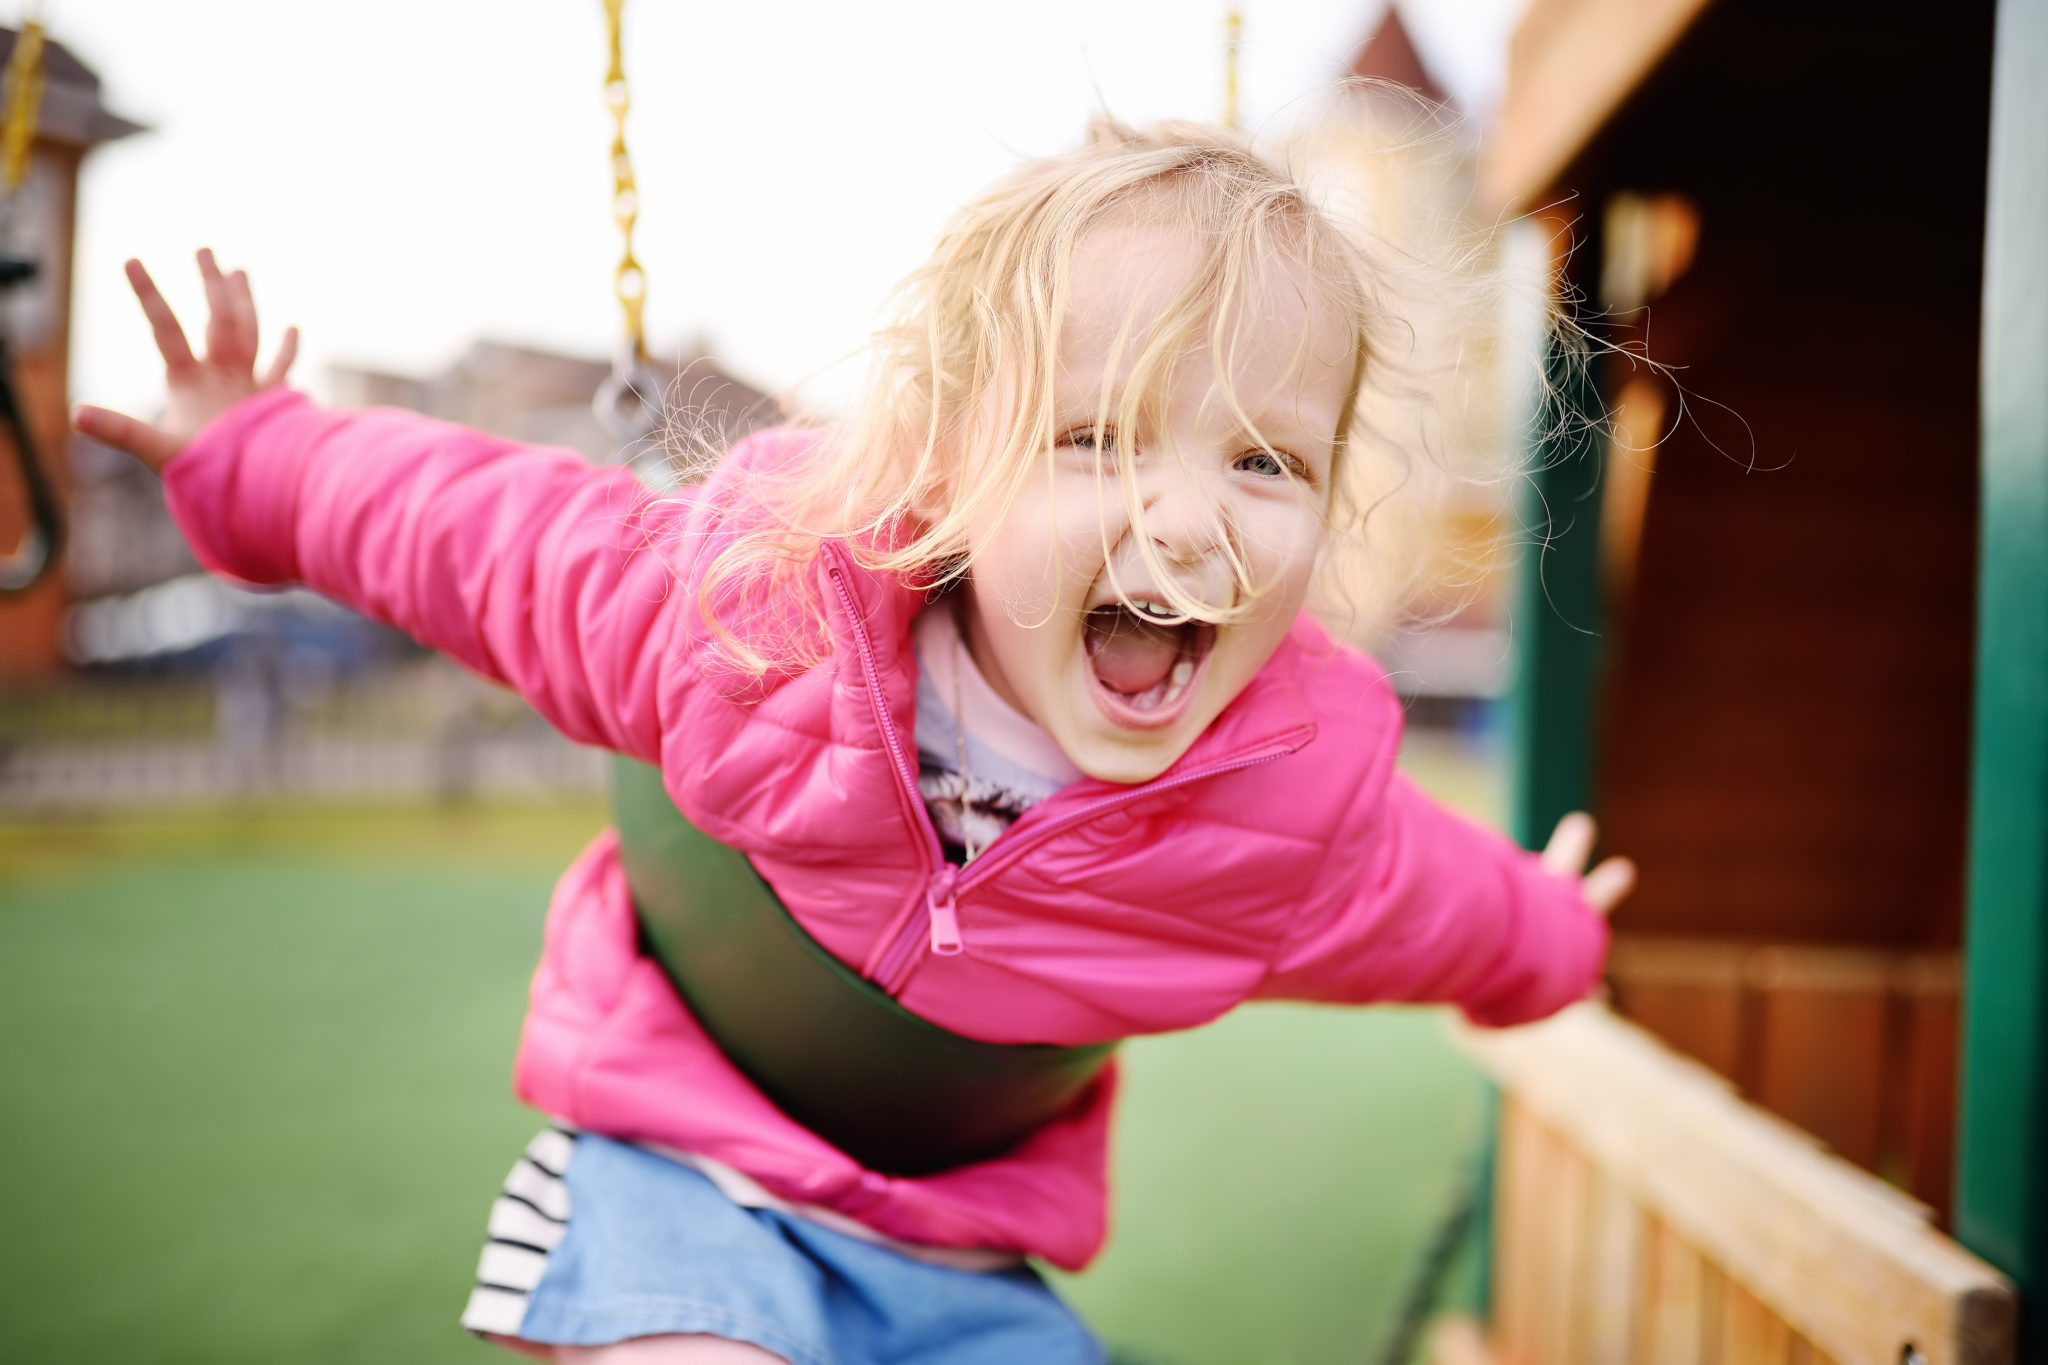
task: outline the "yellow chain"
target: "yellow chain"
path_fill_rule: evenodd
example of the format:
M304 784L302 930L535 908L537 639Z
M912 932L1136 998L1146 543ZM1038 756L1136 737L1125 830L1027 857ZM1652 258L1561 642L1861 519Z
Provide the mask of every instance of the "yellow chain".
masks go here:
M647 278L633 251L633 236L638 214L637 188L624 133L631 100L623 63L622 40L622 14L625 0L604 0L607 22L610 63L604 86L605 97L614 121L611 161L614 183L612 211L622 239L622 253L615 272L615 290L623 315L625 357L636 361L645 357L643 322Z
M0 133L0 176L9 194L20 188L27 175L44 86L42 59L45 32L39 19L27 18L17 36L0 91L0 102L4 102L6 117L4 133Z
M1228 12L1226 19L1225 86L1222 120L1223 126L1233 132L1239 129L1239 55L1242 25L1241 10L1234 5Z

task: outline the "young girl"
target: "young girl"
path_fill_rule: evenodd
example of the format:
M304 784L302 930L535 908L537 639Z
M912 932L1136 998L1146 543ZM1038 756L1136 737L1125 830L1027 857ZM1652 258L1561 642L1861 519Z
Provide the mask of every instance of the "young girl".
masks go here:
M1581 997L1594 981L1628 866L1611 860L1581 880L1592 822L1570 817L1541 860L1433 806L1394 770L1401 712L1380 668L1331 641L1304 609L1334 546L1363 532L1361 412L1387 326L1367 264L1290 180L1226 133L1177 124L1142 133L1104 124L1080 151L1027 165L957 215L877 341L870 390L844 424L750 437L699 483L653 498L626 472L393 411L326 411L281 386L296 338L258 380L251 289L200 253L211 316L202 360L138 263L128 269L167 365L168 412L154 424L82 407L77 426L163 470L173 511L207 567L258 584L304 583L405 630L521 693L569 737L654 765L682 820L668 834L743 874L664 883L663 857L603 834L558 884L516 1065L519 1095L554 1119L505 1182L464 1325L516 1349L561 1361L1092 1361L1101 1349L1022 1259L1082 1267L1104 1239L1113 1040L1205 1023L1247 999L1453 1002L1486 1025L1530 1021ZM748 980L729 961L767 925L802 943L787 971Z

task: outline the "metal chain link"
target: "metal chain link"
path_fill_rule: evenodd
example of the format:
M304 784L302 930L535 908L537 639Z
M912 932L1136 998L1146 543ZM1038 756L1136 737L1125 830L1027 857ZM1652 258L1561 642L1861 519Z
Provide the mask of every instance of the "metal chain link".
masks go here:
M42 58L44 49L44 27L39 17L26 17L18 34L6 70L1 98L5 100L5 133L0 135L0 177L9 195L19 189L27 176L45 82Z
M644 273L633 252L633 237L638 215L637 187L625 136L626 122L632 102L623 62L622 23L624 0L604 0L609 48L609 65L604 84L605 101L615 123L610 155L614 184L612 211L622 239L622 254L615 271L615 290L624 318L624 345L631 356L644 355L643 317L646 283Z
M1239 130L1239 60L1242 30L1241 7L1233 5L1227 13L1225 23L1225 87L1221 122L1226 129L1234 132Z
M634 252L633 240L639 209L637 186L624 132L632 98L623 62L622 21L625 0L604 0L610 61L604 83L604 96L614 124L610 158L613 181L612 214L621 236L621 255L614 273L614 290L622 313L622 335L612 368L593 399L593 412L609 434L626 446L621 456L637 466L666 466L666 461L650 456L643 446L661 422L663 382L649 362L644 340L644 312L647 288L646 275Z

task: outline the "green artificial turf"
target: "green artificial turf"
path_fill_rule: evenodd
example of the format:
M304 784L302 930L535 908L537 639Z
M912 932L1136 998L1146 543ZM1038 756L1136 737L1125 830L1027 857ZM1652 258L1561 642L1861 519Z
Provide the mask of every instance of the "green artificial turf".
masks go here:
M1115 1152L1116 1222L1110 1247L1093 1267L1060 1287L1106 1339L1151 1361L1254 1365L1367 1362L1423 1248L1469 1170L1481 1110L1477 1079L1452 1049L1436 1012L1257 1006L1194 1033L1137 1041L1128 1046L1125 1101Z
M291 846L125 853L103 836L101 858L11 877L0 902L0 1084L9 1118L0 1128L0 1360L420 1361L487 1354L451 1328L474 1268L482 1215L498 1180L536 1124L510 1097L507 1076L550 873L529 857L437 861L371 844L348 850Z
M490 1196L537 1121L509 1096L509 1069L549 884L604 815L595 806L533 810L269 810L0 827L0 1266L0 1361L510 1361L456 1330ZM1109 1339L1149 1362L1361 1361L1463 1166L1477 1119L1476 1083L1428 1012L1258 1007L1199 1032L1131 1043L1115 1163L1118 1197L1112 1246L1093 1269L1060 1285Z

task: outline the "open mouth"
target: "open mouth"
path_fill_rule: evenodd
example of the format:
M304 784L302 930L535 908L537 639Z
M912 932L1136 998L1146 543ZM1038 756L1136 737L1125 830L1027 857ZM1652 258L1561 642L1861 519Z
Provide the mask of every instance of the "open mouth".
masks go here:
M1107 604L1089 611L1085 619L1084 645L1098 701L1113 722L1132 728L1156 728L1171 724L1184 712L1193 694L1194 683L1214 641L1215 627L1207 623L1180 619L1169 607L1149 602Z

